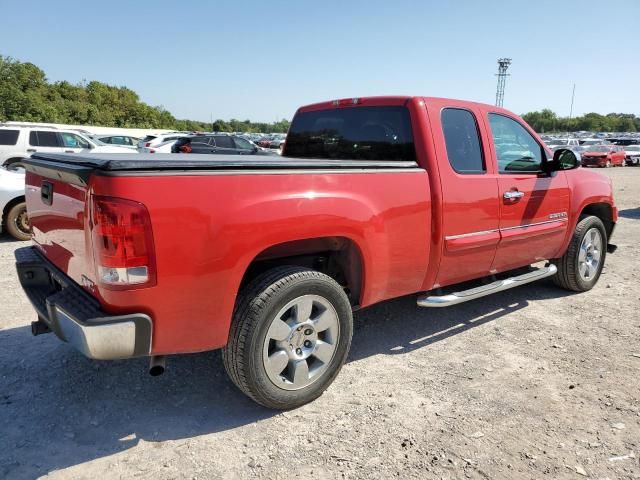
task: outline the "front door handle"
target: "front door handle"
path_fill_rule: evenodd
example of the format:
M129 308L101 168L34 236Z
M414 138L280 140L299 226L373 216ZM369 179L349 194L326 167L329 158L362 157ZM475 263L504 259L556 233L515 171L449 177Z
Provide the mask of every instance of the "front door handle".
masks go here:
M515 200L524 197L524 192L522 192L515 190L516 191L511 190L513 191L508 191L504 192L503 197L506 200Z
M65 153L75 153L75 151L73 150L65 150Z

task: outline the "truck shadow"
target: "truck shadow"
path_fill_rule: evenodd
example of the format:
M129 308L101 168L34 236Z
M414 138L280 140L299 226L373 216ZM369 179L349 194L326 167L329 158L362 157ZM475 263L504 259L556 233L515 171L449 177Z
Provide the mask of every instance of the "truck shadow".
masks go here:
M632 208L620 210L619 212L619 216L624 218L635 219L640 219L640 207L635 207L637 208Z
M263 420L279 414L258 406L239 392L226 377L219 352L177 356L169 359L166 374L153 378L146 374L147 359L117 362L98 362L87 360L50 334L33 338L28 327L0 330L0 424L3 430L0 440L0 478L34 478L47 473L118 453L137 445L139 441L154 442L185 439L227 430ZM569 294L543 282L446 309L418 309L415 295L373 306L356 314L354 339L349 362L379 354L401 354L420 348L425 348L441 340L495 320L527 306L529 301L560 297Z

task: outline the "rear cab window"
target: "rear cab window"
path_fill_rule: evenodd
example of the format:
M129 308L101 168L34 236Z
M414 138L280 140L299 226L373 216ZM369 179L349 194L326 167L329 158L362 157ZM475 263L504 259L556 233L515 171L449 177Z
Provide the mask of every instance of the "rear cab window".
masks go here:
M317 111L299 112L293 119L282 156L300 158L319 159L409 161L416 161L416 155L409 111L404 106L361 106L357 107L338 108Z
M486 172L485 162L479 136L479 131L476 119L473 113L467 110L459 108L443 108L441 115L441 122L446 145L447 155L450 165L457 173L466 174L481 174Z
M18 138L19 134L19 130L0 129L0 145L9 146L16 145Z

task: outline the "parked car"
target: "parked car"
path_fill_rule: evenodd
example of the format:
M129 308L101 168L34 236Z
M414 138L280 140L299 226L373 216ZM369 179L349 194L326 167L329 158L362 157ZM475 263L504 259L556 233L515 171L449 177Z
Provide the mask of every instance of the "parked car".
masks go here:
M140 139L136 137L129 136L123 135L96 135L92 138L94 138L105 144L116 145L127 148L136 149Z
M143 147L138 151L141 153L171 153L174 145L178 139L172 138L150 147Z
M171 152L176 153L183 153L206 154L260 155L269 154L251 142L241 137L232 135L194 135L180 138L172 146Z
M75 131L65 130L48 127L6 126L0 126L0 164L11 169L17 164L34 153L84 153L88 152L95 153L130 153L127 149L101 144Z
M550 149L554 150L558 148L571 148L580 145L579 139L575 138L568 138L560 139L556 138L546 143Z
M13 237L18 240L27 240L31 238L31 230L26 208L25 195L25 172L9 171L0 166L0 211L2 214L0 225L0 232L5 230Z
M176 155L143 155L114 161L111 155L36 155L26 161L27 204L34 230L34 246L16 250L18 278L39 316L31 328L36 335L52 331L91 359L119 359L150 355L150 374L162 374L166 355L222 348L223 363L234 383L255 401L270 408L290 409L314 400L332 383L347 358L353 331L352 311L392 298L416 294L419 307L447 307L544 278L552 278L561 288L584 293L597 283L607 256L616 248L609 241L619 216L608 177L580 168L576 154L566 148L551 155L535 132L517 115L493 105L426 97L382 97L338 100L300 108L294 116L282 157L251 157L239 162L236 155L202 155L188 161Z
M626 164L630 166L640 166L640 145L629 145L624 147Z
M612 166L625 166L625 152L622 146L610 145L597 145L588 147L588 149L581 154L582 160L582 165L586 167L604 167L608 168Z
M148 135L139 141L137 147L140 152L149 152L149 149L154 149L161 144L165 144L165 143L170 141L174 141L181 137L185 136L185 133L179 132L170 132L172 133L153 135Z

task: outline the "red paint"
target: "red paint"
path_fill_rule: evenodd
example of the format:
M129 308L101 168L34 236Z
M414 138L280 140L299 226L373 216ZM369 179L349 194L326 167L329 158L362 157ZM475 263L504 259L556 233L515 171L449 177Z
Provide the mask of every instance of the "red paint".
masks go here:
M368 173L246 174L242 175L186 174L177 172L170 176L92 176L87 189L54 181L54 205L46 207L40 199L41 176L27 173L27 200L35 241L48 257L79 284L83 275L96 284L92 293L109 313L143 312L154 320L153 354L163 354L209 350L226 345L232 313L241 280L252 260L268 248L291 241L327 237L349 238L362 258L363 281L360 300L361 306L482 276L563 254L582 208L592 203L610 204L617 220L609 180L582 169L556 173L553 177L525 173L505 175L497 172L495 150L487 116L490 111L509 116L529 129L520 118L501 108L469 102L423 97L374 97L311 105L299 111L374 105L406 105L411 115L419 170ZM89 195L122 198L145 205L152 225L157 284L153 287L118 290L104 288L96 279ZM440 119L440 111L446 107L465 108L476 116L487 172L467 175L456 173L449 164ZM515 202L503 200L503 192L516 188L526 195ZM548 216L559 213L567 216L553 220Z

